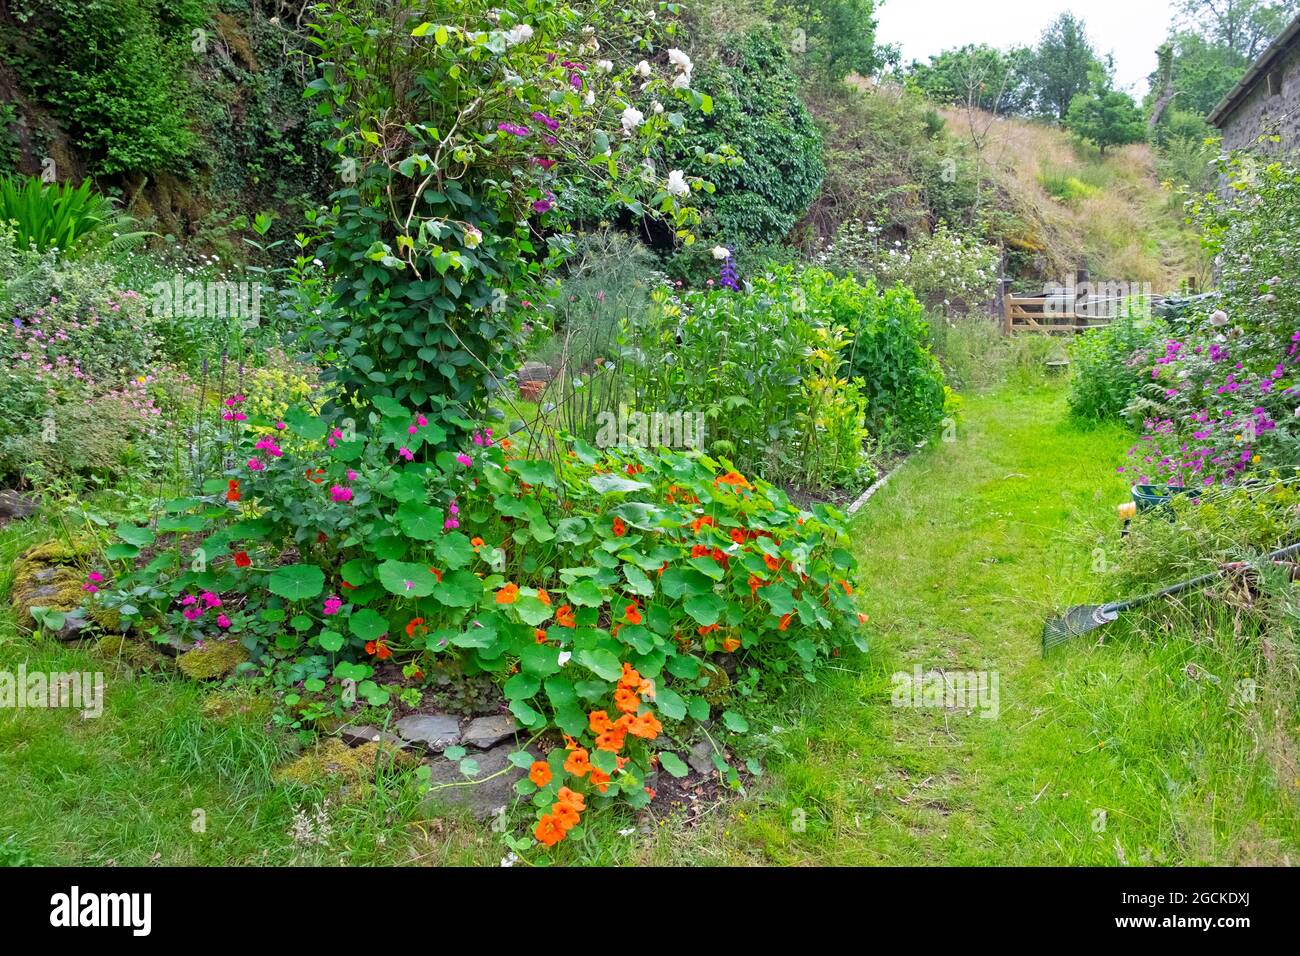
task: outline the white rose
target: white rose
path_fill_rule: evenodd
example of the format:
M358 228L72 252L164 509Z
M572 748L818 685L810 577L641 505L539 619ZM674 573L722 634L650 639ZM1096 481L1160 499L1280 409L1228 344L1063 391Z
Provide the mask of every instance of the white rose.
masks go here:
M690 192L690 188L681 170L673 170L669 174L666 186L667 191L672 195L679 197L687 196Z
M603 60L598 60L596 65L598 70L602 72L609 73L613 71L613 62L607 59L601 59Z
M731 253L726 247L718 246L714 246L711 251L713 258L720 261L725 260L730 257Z
M664 105L656 100L653 104L653 110L655 114L662 114L664 111Z
M1227 314L1222 310L1216 310L1209 318L1210 324L1215 327L1221 327L1227 324L1229 320Z
M635 72L638 76L645 77L649 77L651 74L651 68L648 62L643 59L635 66Z
M673 89L690 89L690 77L689 73L684 73L677 76L671 85Z
M644 122L644 114L640 111L633 107L629 106L623 112L621 116L622 127L626 133L631 133Z
M692 71L693 65L688 55L679 49L673 48L668 51L669 62L674 65L678 71L688 74Z
M514 27L505 34L508 45L512 46L526 41L532 38L534 34L533 28L527 24L519 24Z

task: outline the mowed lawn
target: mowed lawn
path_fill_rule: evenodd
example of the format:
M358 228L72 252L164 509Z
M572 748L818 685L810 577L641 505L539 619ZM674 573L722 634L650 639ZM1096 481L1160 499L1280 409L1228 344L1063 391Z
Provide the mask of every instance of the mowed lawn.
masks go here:
M1296 859L1300 843L1299 781L1267 759L1259 743L1261 722L1232 707L1233 673L1248 674L1258 649L1244 642L1211 658L1191 641L1154 639L1143 620L1111 626L1104 647L1085 637L1043 660L1039 646L1044 618L1062 605L1117 599L1105 577L1122 547L1115 508L1129 493L1116 468L1132 438L1119 428L1081 430L1067 421L1063 389L1053 385L1027 390L1009 388L968 399L954 437L920 451L867 505L851 527L860 559L859 594L877 629L871 654L847 661L782 713L771 713L773 768L744 801L686 833L665 832L650 857L661 862L819 864L1123 864L1278 863ZM960 710L892 706L893 674L919 667L925 672L995 671L1000 695L996 720ZM1187 671L1192 661L1216 677L1196 680Z
M1103 647L1084 639L1043 661L1039 643L1043 620L1053 609L1077 601L1114 598L1101 571L1121 547L1114 507L1128 492L1114 468L1129 440L1121 429L1080 430L1066 421L1062 389L1007 389L967 399L953 441L937 441L909 460L854 521L852 531L862 564L856 590L875 627L871 653L846 655L815 687L801 688L751 719L768 770L742 793L689 816L659 811L638 821L619 813L559 858L569 863L750 864L1125 864L1276 863L1294 859L1300 839L1297 781L1280 774L1259 742L1261 724L1230 704L1233 672L1249 673L1255 651L1244 643L1212 660L1191 641L1148 639L1141 626L1115 626ZM212 690L163 675L131 673L90 653L18 632L6 608L0 620L0 670L108 670L104 716L87 721L73 711L0 711L0 864L498 864L504 853L496 833L461 816L428 813L409 774L386 775L364 800L345 802L274 782L271 771L298 747L292 735L266 732L266 712L253 697L232 697L214 711ZM996 719L965 710L892 706L892 674L986 671L999 679ZM0 530L0 574L8 575L14 554L52 532L30 522ZM1191 662L1223 674L1218 683L1188 677Z

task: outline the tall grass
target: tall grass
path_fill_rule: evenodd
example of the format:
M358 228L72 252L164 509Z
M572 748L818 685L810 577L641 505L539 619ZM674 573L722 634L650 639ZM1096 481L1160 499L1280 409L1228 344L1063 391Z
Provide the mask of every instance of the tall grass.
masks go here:
M58 250L72 258L96 251L108 254L124 251L144 238L149 233L133 230L134 221L116 208L111 199L95 192L89 179L77 186L67 183L44 183L36 176L0 177L0 221L13 222L19 243L40 252Z

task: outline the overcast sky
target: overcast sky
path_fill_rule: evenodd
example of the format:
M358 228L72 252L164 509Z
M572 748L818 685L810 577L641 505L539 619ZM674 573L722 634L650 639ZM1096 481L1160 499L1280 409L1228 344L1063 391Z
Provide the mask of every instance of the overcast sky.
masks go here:
M914 59L925 60L942 50L971 43L987 43L998 48L1034 44L1045 27L1061 13L1068 10L1083 18L1089 35L1098 53L1115 55L1116 83L1139 97L1147 92L1147 78L1156 66L1156 50L1167 36L1173 15L1174 0L971 0L885 0L878 10L878 42L900 44L905 65Z

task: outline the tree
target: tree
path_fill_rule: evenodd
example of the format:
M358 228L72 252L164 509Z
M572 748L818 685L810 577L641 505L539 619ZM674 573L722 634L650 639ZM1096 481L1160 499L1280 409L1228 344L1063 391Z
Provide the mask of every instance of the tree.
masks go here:
M1067 114L1066 127L1084 138L1098 144L1103 155L1108 146L1124 145L1142 141L1146 134L1146 125L1141 110L1127 93L1116 90L1096 90L1076 96Z
M1098 70L1105 69L1087 37L1084 21L1071 13L1065 12L1045 30L1035 51L1034 68L1037 74L1037 102L1040 112L1064 122L1076 95L1088 90Z
M931 57L929 64L914 62L909 69L908 76L912 83L929 97L939 102L976 108L999 114L1022 114L1030 112L1034 98L1034 54L1032 50L1022 47L1003 52L982 43L945 51Z
M1212 44L1219 45L1247 63L1257 58L1272 41L1300 11L1300 0L1180 0L1177 9L1185 26Z
M791 8L797 12L798 21L807 25L809 57L825 77L837 81L852 72L869 77L887 63L893 51L889 48L876 46L875 0L795 0Z

